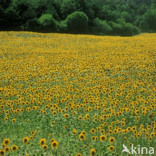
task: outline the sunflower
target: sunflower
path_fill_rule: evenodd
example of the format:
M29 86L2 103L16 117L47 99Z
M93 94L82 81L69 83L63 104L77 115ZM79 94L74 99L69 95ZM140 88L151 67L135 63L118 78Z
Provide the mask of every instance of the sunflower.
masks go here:
M28 144L29 140L29 136L28 138L27 136L23 138L23 142L24 144Z
M114 151L115 147L112 145L111 144L108 148L109 151Z
M106 132L104 131L106 130L102 129L99 131L103 134Z
M153 132L149 135L152 137L156 136L156 132Z
M81 133L84 135L86 135L86 131L84 129Z
M74 156L82 156L82 154L80 153L78 153Z
M118 129L114 129L113 132L114 134L118 133Z
M8 121L8 117L5 117L4 120L7 121Z
M54 142L55 140L52 138L51 137L50 143Z
M125 135L123 138L124 141L127 141L127 137Z
M112 130L112 126L108 126L108 129L111 130Z
M74 112L73 111L72 116L75 116L76 114L76 112Z
M96 136L91 136L91 140L94 141L96 140Z
M13 150L11 151L17 151L18 150L18 146L16 145L12 145L11 149Z
M10 139L7 138L3 140L3 145L7 146L8 145L10 144Z
M79 133L79 139L82 141L86 139L86 136L85 135L81 133L80 135Z
M35 136L33 136L28 137L30 138L31 141L34 137Z
M58 147L58 143L55 139L51 144L51 148L54 149L56 149Z
M0 150L0 156L4 156L5 155L5 151L4 150Z
M110 137L109 139L109 143L114 143L115 142L115 138L114 137Z
M9 152L10 151L10 147L6 147L8 146L4 147L5 152Z
M85 117L86 120L89 120L90 117L89 114L86 114Z
M153 131L156 131L156 125L153 129Z
M65 125L64 128L67 129L68 127L68 125Z
M40 140L40 144L42 147L42 145L46 144L46 139L45 138L41 138Z
M80 116L79 115L78 120L82 120L82 116Z
M108 133L111 134L114 132L112 130L108 130Z
M55 123L55 121L51 121L51 125L54 125Z
M16 123L16 118L13 118L12 121L14 123Z
M72 133L74 134L72 135L76 135L77 131L76 129L73 129Z
M65 113L67 114L64 114L64 118L69 118L69 114Z
M127 130L130 131L131 131L131 127L127 127Z
M90 131L90 133L96 133L96 129L92 128Z
M31 135L34 136L37 134L37 130L33 130L32 132L31 130Z
M35 131L33 131L35 130L31 131L31 135L35 135Z
M49 149L48 148L48 145L44 144L43 146L42 144L42 148L45 150Z
M58 113L55 111L53 111L52 114L55 115Z
M107 140L107 136L105 135L101 135L100 137L100 141L103 142Z
M96 151L93 147L90 151L90 156L96 156Z
M131 129L133 132L136 131L136 126L133 126Z
M125 121L123 122L121 122L121 126L125 126Z
M94 118L94 122L97 122L99 120L96 118Z

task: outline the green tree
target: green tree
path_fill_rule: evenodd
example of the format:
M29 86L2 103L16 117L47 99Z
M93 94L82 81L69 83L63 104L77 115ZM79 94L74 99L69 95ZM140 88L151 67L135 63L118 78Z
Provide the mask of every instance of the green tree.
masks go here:
M68 15L66 19L67 27L68 31L74 33L85 33L87 31L88 23L88 18L86 14L84 12L80 11L76 11L72 13L73 14Z
M139 33L140 30L134 25L130 23L126 23L123 19L119 19L118 18L117 23L113 22L110 22L111 25L113 30L112 33L116 35L127 36L131 36Z
M99 33L107 34L111 33L112 29L110 25L104 20L100 20L99 18L95 18L94 21L94 32Z
M55 20L51 14L45 14L41 15L41 16L38 20L38 22L40 26L41 29L45 29L47 31L51 30L52 31L57 31L58 29L58 24L56 20Z
M122 18L127 22L132 22L133 19L132 18L128 12L127 11L123 11L122 13L121 11L121 18Z
M101 10L99 14L99 17L104 20L110 21L114 21L118 18L116 17L119 17L119 13L116 9L115 12L112 8L111 10L111 6L107 5L104 5Z
M150 9L149 11L144 14L144 16L143 20L141 24L141 27L145 30L151 32L155 32L156 30L156 9Z
M61 6L61 13L63 18L65 19L68 15L77 10L76 3L76 1L74 0L63 0L63 2Z

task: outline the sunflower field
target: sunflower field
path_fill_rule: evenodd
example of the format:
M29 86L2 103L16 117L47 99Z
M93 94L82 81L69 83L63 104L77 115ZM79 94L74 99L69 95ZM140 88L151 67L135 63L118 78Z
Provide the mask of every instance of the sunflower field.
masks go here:
M143 147L156 147L156 69L155 71L156 63L156 34L143 34L131 37L107 36L80 35L60 34L49 34L26 32L9 32L0 32L0 156L97 156L120 156L128 155L128 153L122 153L124 143L129 148L133 144L135 146L139 145Z

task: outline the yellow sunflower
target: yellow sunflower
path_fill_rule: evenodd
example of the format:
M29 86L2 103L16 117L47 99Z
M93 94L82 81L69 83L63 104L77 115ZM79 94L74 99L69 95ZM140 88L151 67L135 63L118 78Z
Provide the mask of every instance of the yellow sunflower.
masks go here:
M0 156L4 156L5 155L5 151L4 150L0 150Z
M100 141L103 142L107 140L107 136L105 135L101 135L100 137Z
M54 149L56 149L58 147L58 143L55 139L51 144L51 148Z
M96 156L96 151L93 147L90 151L90 156Z
M7 138L3 140L3 145L7 146L8 145L10 144L10 139Z
M86 140L86 136L85 135L81 133L80 135L79 133L79 138L81 141Z
M46 144L46 139L45 138L41 138L40 140L40 144L42 147L42 145Z
M18 146L16 145L12 145L11 149L13 150L11 151L17 151L18 150Z
M49 149L48 148L48 145L44 144L43 146L42 144L42 148L45 150Z
M28 144L29 140L30 140L29 137L27 137L27 136L23 138L23 142L24 144Z
M109 139L109 143L114 143L115 142L115 138L114 137L110 137Z
M112 145L111 144L108 148L109 151L114 151L115 147Z

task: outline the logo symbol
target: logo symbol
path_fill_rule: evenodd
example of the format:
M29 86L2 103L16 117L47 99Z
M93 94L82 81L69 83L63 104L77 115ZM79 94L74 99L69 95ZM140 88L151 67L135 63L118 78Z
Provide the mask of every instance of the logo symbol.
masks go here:
M128 147L123 144L123 148L122 153L125 152L129 153L130 155L130 152L128 148L126 148Z

